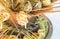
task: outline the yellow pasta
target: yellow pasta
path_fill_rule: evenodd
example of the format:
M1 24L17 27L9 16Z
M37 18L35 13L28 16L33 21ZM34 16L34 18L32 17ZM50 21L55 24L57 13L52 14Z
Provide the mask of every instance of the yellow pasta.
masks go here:
M0 31L2 28L2 23L0 23Z
M51 0L42 0L43 7L44 6L50 6L51 4Z
M18 22L18 24L22 25L26 25L24 24L28 23L28 20L25 12L21 11L20 11L17 15L16 17Z
M3 9L5 10L4 6L1 4L0 5L0 10L4 10Z
M4 22L4 21L8 20L9 16L9 14L3 10L1 11L0 12L0 22Z
M8 39L17 39L19 38L14 35L10 35Z

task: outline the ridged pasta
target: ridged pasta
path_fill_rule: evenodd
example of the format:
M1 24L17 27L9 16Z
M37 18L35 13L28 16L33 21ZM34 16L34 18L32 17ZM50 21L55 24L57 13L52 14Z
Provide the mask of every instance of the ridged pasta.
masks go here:
M21 11L16 15L16 18L18 22L18 24L23 25L27 24L28 22L28 20L25 12Z
M0 22L4 22L4 21L8 20L9 16L9 14L3 10L1 11L0 12Z

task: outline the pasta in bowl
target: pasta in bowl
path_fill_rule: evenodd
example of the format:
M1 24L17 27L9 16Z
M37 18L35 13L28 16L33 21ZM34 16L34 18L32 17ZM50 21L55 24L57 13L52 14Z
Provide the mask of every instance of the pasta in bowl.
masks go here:
M3 27L0 31L1 37L0 38L3 39L46 39L50 38L50 36L52 32L52 24L51 24L49 19L45 16L44 15L40 15L38 16L34 17L36 16L34 16L29 19L27 20L29 20L27 24L27 28L26 29L24 28L20 28L16 29L15 27L11 25L7 22L5 22L7 21L3 22Z
M3 6L3 8L1 9L0 10L3 10L0 12L1 15L0 15L0 21L3 21L3 22L0 22L0 26L2 26L0 30L0 34L1 34L0 39L49 39L51 35L52 32L52 25L49 19L46 16L43 15L41 15L37 13L42 13L42 12L48 11L49 9L51 9L51 5L53 3L54 0L49 0L47 1L47 0L0 0L1 5L0 5L1 8ZM38 16L33 16L33 14ZM29 17L30 15L31 17ZM2 14L1 13L2 13ZM8 13L8 14L7 14ZM38 15L37 14L38 14Z

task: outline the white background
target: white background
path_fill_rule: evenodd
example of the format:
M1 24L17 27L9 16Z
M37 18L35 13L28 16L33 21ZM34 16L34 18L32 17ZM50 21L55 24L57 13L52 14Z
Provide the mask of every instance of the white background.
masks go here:
M53 25L53 33L51 37L51 39L60 39L60 12L57 12L53 13L48 13L50 14L46 13L45 15L49 18Z

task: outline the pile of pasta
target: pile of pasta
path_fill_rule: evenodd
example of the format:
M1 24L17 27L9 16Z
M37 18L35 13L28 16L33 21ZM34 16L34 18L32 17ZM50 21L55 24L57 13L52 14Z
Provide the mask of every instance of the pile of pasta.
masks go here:
M28 14L25 14L32 11L42 10L41 9L46 7L51 6L53 0L0 0L0 5L3 5L1 6L0 7L3 7L3 10L1 11L5 10L10 14L9 21L8 19L9 23L14 24L12 23L13 20L15 24L19 23L17 24L21 25L19 24L24 25L28 22L27 17L29 18ZM10 20L12 19L12 21ZM4 12L3 11L3 13L4 13ZM30 14L29 13L29 15L30 15ZM18 19L18 17L19 17L19 18ZM24 22L23 23L23 21L24 21Z
M3 24L2 23L7 20L8 20L9 16L9 14L7 12L0 10L0 29L2 29L3 25L2 27Z
M24 29L18 28L18 30L14 27L8 23L6 21L2 23L3 25L2 24L2 29L0 29L0 39L45 39L46 36L48 32L48 20L44 17L40 15L39 17L33 17L29 20L29 22L27 26L27 29L22 28ZM36 19L38 18L38 20Z
M0 39L44 39L46 36L48 32L48 20L44 18L46 17L39 15L41 16L35 17L30 18L30 21L28 17L30 17L26 14L29 12L39 10L46 7L51 6L52 2L52 0L0 0L0 8L1 6L0 11ZM21 28L20 26L24 27L25 28ZM18 25L19 27L16 26ZM10 25L10 23L11 23L11 24ZM35 30L36 30L36 31L35 32Z
M15 0L11 1L12 3L12 5L11 6L14 11L22 11L29 12L33 11L40 10L43 8L50 6L51 6L53 0Z

